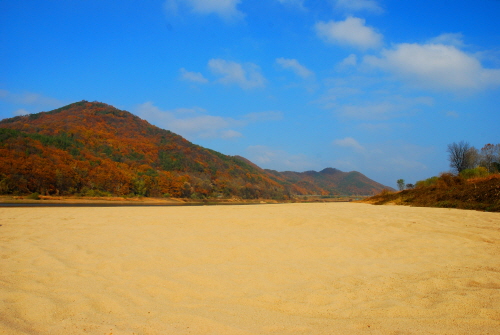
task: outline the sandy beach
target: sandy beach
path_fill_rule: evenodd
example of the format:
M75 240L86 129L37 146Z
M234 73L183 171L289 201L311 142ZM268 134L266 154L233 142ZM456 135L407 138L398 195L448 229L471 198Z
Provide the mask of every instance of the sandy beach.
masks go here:
M355 203L315 203L232 206L70 208L0 208L0 334L330 334L498 334L500 327L500 214L449 209L378 206Z

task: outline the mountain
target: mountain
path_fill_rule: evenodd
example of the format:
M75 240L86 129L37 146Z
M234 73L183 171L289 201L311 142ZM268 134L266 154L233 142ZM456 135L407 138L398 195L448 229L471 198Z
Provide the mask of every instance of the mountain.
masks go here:
M286 178L286 180L297 186L301 186L309 190L315 190L317 194L325 194L336 195L351 195L355 194L362 195L369 195L377 193L384 189L390 189L390 188L374 181L357 171L347 172L343 172L337 169L331 168L327 168L319 172L313 171L308 171L301 173L288 171L279 173Z
M188 197L194 198L217 197L268 198L285 199L298 194L372 194L387 188L371 180L358 172L344 172L329 168L319 172L280 172L262 169L243 157L226 155L194 144L174 133L158 128L130 113L99 102L80 101L52 111L15 117L0 121L0 194L15 193L23 194L36 192L44 194L124 195Z

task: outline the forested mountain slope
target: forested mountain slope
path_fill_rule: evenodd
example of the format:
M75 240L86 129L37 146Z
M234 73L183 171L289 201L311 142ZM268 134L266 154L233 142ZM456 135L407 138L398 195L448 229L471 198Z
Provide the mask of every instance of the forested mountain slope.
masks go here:
M280 174L295 185L305 187L303 188L316 190L317 194L320 194L325 191L329 194L352 195L352 194L365 195L369 195L377 193L384 189L390 189L390 188L374 181L357 171L345 172L332 168L327 168L319 172L313 171L308 171L300 173L296 172L281 172Z
M345 173L340 171L329 175L330 168L319 172L293 173L264 170L242 157L225 155L194 144L171 132L152 125L129 112L117 109L104 103L82 101L51 111L0 120L0 193L20 193L106 195L130 195L186 197L198 198L211 197L273 198L282 199L298 194L370 194L385 188L356 172Z

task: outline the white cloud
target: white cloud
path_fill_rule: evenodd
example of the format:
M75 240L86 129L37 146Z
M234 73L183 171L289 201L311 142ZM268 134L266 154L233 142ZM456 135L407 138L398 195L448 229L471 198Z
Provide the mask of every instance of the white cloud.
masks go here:
M357 142L354 138L350 137L344 137L346 138L334 140L333 143L336 146L345 147L353 149L358 152L361 152L365 150L366 149Z
M196 134L197 137L204 138L227 138L227 134L228 130L226 129L232 125L231 119L225 118L219 116L201 115L183 119L177 119L175 115L167 115L166 118L174 131L183 134Z
M395 45L393 49L386 49L381 52L381 57L365 56L365 63L382 69L391 73L396 77L418 87L439 90L461 91L470 90L478 90L500 85L500 69L487 69L482 66L479 60L451 45L437 44L415 44L404 43Z
M181 75L181 79L192 82L197 83L208 83L208 79L205 78L201 73L197 72L190 72L188 71L183 68L181 68L180 71Z
M225 130L220 132L220 137L224 139L230 139L242 137L244 136L239 132L234 130Z
M342 60L337 66L338 69L344 69L350 67L356 66L357 64L357 56L354 54L350 54L350 55Z
M374 29L365 25L365 21L366 20L350 16L344 21L338 21L320 22L316 23L315 28L317 35L328 43L351 46L362 50L379 48L382 44L383 36L375 31Z
M304 171L319 167L318 166L317 162L306 155L302 154L290 154L286 151L273 149L266 146L258 145L254 146L249 146L246 150L248 158L253 162L262 168L271 169L279 171Z
M387 101L372 103L364 105L343 105L337 110L342 116L351 118L364 120L371 119L386 119L391 117L395 113L399 110L399 107L395 104L391 102Z
M172 111L176 113L176 114L183 115L190 115L188 114L194 115L198 113L204 113L208 112L204 109L200 107L193 107L191 108L177 108Z
M383 12L383 9L378 5L377 1L371 0L334 0L335 6L336 8L349 11L369 11L377 13Z
M335 109L336 113L342 116L355 119L368 120L382 120L389 119L413 112L417 110L422 106L433 106L434 100L429 97L421 97L411 98L399 96L387 96L379 100L372 101L362 104L346 104L339 106Z
M16 116L19 116L31 114L26 110L24 109L19 109L15 111L12 113Z
M459 33L444 33L440 35L431 39L426 43L429 44L437 44L450 45L454 46L458 48L464 47L465 45L463 41L463 34Z
M178 13L180 9L185 8L194 13L202 15L214 14L218 15L224 19L227 20L239 19L244 17L243 13L237 9L237 6L242 0L166 0L163 7L170 13Z
M187 108L179 108L171 110L162 110L156 106L151 102L146 102L136 107L136 114L142 118L161 128L166 129L192 140L195 138L211 138L232 139L242 137L242 133L234 129L244 127L251 123L274 121L282 119L282 113L277 111L257 112L248 114L238 119L227 117L209 115L205 109L199 107Z
M297 75L305 79L310 77L314 75L314 73L301 64L295 59L276 58L276 63L285 69L288 69L292 71Z
M497 68L500 67L500 49L495 49L497 50L485 50L477 52L474 53L474 56L483 63L485 64L489 64L489 67L493 68Z
M43 107L47 108L58 107L65 104L57 99L49 97L36 93L31 92L19 93L13 93L9 91L5 90L0 90L0 98L10 103L24 105L31 105Z
M242 64L221 59L211 59L208 64L210 71L214 74L221 77L216 82L229 85L234 84L238 85L244 89L251 89L265 86L266 80L260 72L260 68L256 64L250 63Z
M230 118L209 115L199 112L204 110L197 108L190 110L184 108L178 110L162 111L151 102L147 102L138 106L136 111L139 116L160 127L189 138L229 138L242 137L241 133L229 128L241 126L241 122Z

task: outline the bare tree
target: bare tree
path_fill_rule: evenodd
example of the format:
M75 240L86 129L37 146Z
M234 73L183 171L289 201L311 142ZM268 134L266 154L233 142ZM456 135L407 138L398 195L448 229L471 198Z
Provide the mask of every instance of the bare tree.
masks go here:
M447 151L449 154L450 167L455 170L459 173L466 169L475 167L479 156L477 150L473 147L471 147L469 143L464 141L460 141L459 143L453 143L448 145Z
M493 172L495 167L494 163L496 160L496 146L492 144L486 144L481 150L481 165L485 167L488 171L489 172Z
M472 146L467 150L466 155L466 161L465 168L467 169L471 169L476 167L479 166L481 157L480 153L476 148Z

